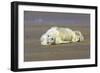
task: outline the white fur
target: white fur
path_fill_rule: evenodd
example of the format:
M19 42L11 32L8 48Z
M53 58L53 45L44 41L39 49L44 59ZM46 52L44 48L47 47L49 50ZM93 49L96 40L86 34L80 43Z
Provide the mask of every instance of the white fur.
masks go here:
M41 45L47 45L60 44L64 43L77 42L85 40L84 39L84 38L80 31L74 31L69 28L55 27L51 27L53 28L50 28L47 32L42 35L40 39L41 41Z

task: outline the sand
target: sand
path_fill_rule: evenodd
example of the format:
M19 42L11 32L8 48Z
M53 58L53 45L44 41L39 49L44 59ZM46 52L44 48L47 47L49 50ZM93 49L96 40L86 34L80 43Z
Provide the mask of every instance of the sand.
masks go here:
M40 38L42 34L46 32L49 28L53 26L54 25L25 25L24 28L24 61L28 61L26 62L33 61L41 61L56 60L66 60L81 59L85 59L90 58L90 31L89 33L90 29L89 26L85 25L58 25L61 27L66 27L70 28L74 30L78 30L81 31L85 38L85 40L81 42L72 43L66 44L54 45L48 46L44 46L40 44Z

